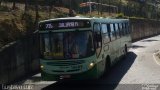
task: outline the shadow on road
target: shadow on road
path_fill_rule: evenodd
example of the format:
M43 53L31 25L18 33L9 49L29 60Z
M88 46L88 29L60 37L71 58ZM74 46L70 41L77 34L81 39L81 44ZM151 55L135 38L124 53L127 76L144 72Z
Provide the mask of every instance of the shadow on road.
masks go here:
M145 46L136 45L132 45L131 48L134 49L141 48L145 48Z
M150 40L144 40L141 42L149 42L158 41L160 40L156 40L152 39Z
M110 90L114 90L117 86L123 77L127 72L130 68L134 62L137 56L135 53L131 52L129 52L127 57L125 59L121 60L112 68L108 74L109 75L105 75L103 78L96 80L90 80L86 81L88 80L74 81L68 81L58 82L50 85L42 89L43 90L108 90L106 89Z

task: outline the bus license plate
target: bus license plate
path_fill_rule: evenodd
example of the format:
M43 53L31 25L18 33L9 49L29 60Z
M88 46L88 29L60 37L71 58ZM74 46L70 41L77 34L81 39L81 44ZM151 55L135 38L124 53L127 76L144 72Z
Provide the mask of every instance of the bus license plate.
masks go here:
M82 65L77 65L79 66L71 66L72 69L82 69Z
M63 69L67 69L71 67L66 66L62 66L58 68Z
M70 78L72 76L70 75L63 75L59 77L63 78Z

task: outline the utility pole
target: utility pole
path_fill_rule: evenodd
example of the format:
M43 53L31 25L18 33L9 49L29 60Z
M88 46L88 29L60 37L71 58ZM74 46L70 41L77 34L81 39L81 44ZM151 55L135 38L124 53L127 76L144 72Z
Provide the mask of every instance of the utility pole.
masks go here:
M28 10L28 0L25 0L25 7L24 14L25 12L25 15Z
M12 10L14 10L16 6L16 2L17 1L13 0Z
M121 0L120 1L120 13L122 13L122 4Z
M98 6L98 17L99 15L99 0L97 0Z
M71 0L69 0L69 15L70 17L73 16L73 12L71 8Z
M101 0L101 17L103 13L102 14L103 10L103 4L102 6L103 0Z
M71 11L71 0L69 0L69 8Z
M159 21L159 15L158 12L159 14L159 9L160 1L157 0L156 2L157 4L157 18Z
M110 15L110 0L109 1L109 17Z
M89 6L90 14L91 16L92 9L91 4L91 0L89 0Z
M158 4L157 0L155 0L155 5L156 15L156 19L158 19Z
M2 0L0 0L0 7L2 3Z

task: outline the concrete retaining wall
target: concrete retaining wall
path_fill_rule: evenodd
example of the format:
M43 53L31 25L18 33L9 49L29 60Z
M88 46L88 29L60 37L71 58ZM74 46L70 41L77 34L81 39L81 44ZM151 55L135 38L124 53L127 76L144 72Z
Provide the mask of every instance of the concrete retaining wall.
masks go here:
M148 37L160 34L160 21L149 20L143 19L130 19L131 31L132 42L133 41L134 41L142 39L146 37Z
M0 84L5 83L9 83L15 80L17 80L27 75L31 75L31 74L36 72L39 71L39 62L38 58L39 56L38 39L38 35L37 37L35 33L33 36L27 37L19 41L13 42L5 46L1 49L0 50Z

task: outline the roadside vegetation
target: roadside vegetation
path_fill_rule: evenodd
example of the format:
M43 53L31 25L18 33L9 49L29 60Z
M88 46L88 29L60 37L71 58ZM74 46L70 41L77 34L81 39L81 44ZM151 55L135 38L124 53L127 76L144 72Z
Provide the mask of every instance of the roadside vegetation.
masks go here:
M103 4L115 6L117 9L117 13L108 11L110 12L105 11L103 7L96 7L99 8L94 10L90 13L89 11L83 13L79 11L82 10L79 3L88 2L88 0L30 0L0 0L0 47L4 46L5 45L10 42L20 39L33 33L37 28L38 21L53 18L63 17L72 16L79 15L77 16L97 17L101 17L120 18L130 18L128 17L136 18L145 19L143 18L152 19L156 19L160 18L160 13L158 9L155 6L146 4L149 2L150 4L152 0L142 0L146 2L139 2L140 0L91 0L92 2L103 3ZM72 15L71 13L70 9L71 11L72 9Z
M2 3L0 7L0 47L1 47L11 42L22 38L33 33L37 28L37 25L38 21L48 19L50 18L65 17L69 14L69 10L68 8L60 7L54 7L52 12L49 13L49 10L47 6L44 6L38 7L38 12L37 16L36 13L35 6L33 5L28 5L28 9L26 12L23 8L25 7L24 4L20 4L15 7L15 9L12 9L12 5L11 3L7 3L7 4Z

